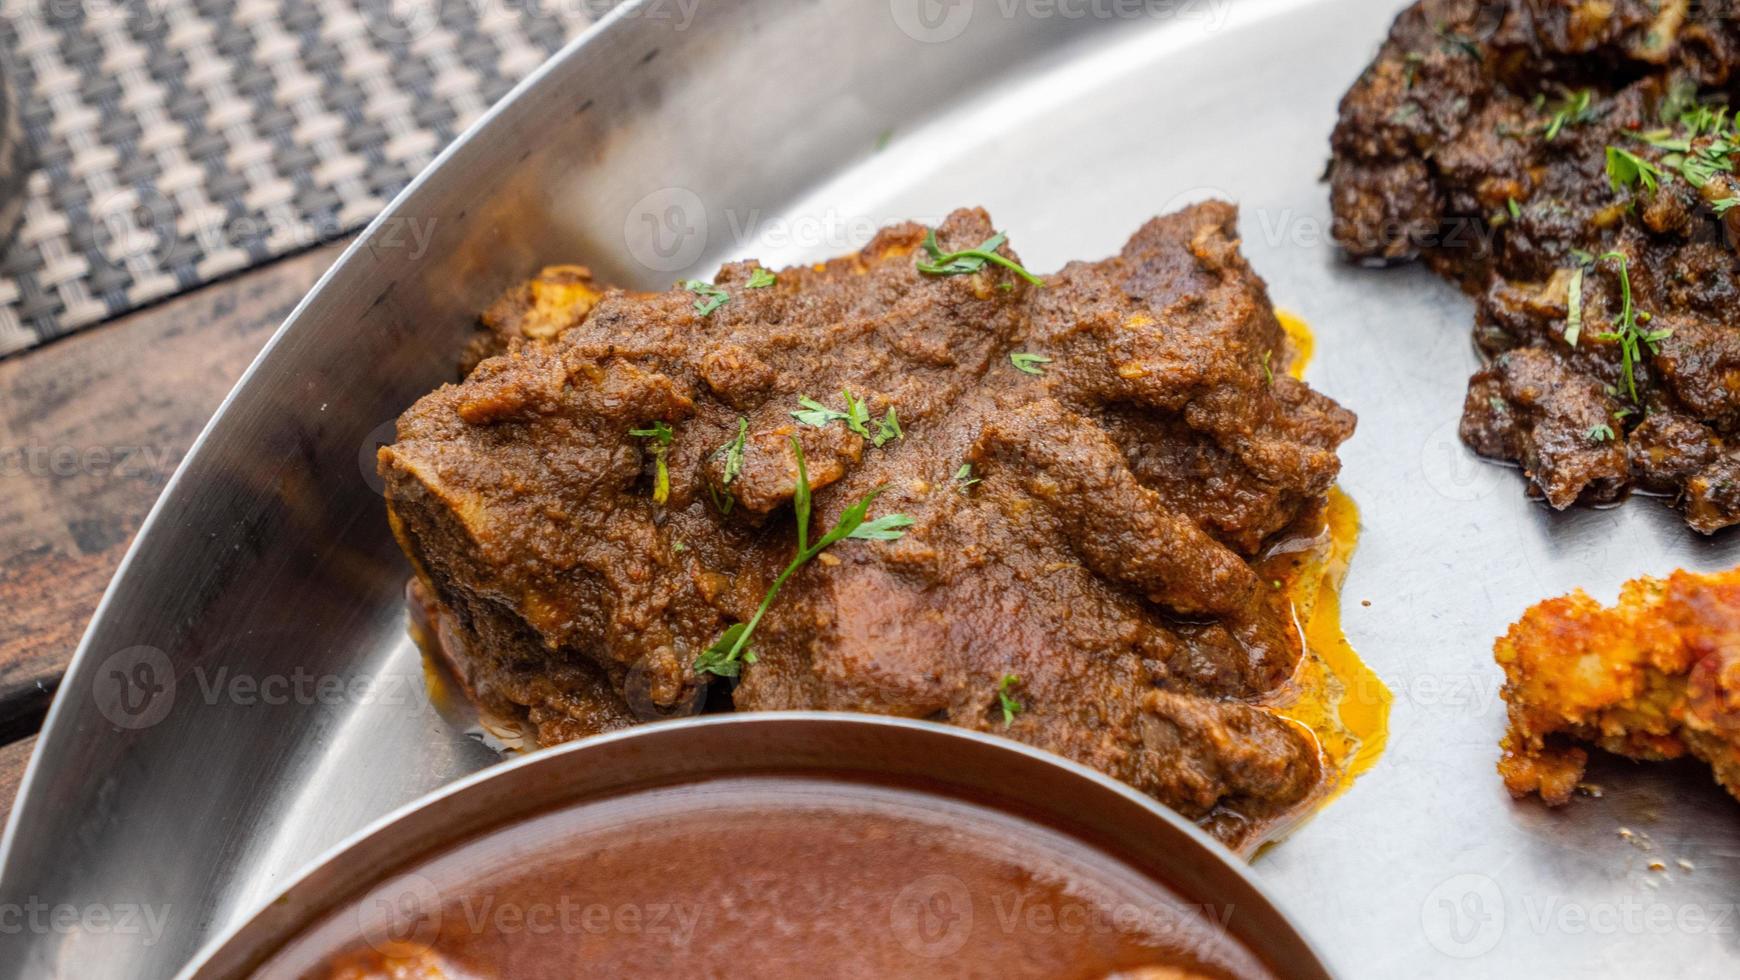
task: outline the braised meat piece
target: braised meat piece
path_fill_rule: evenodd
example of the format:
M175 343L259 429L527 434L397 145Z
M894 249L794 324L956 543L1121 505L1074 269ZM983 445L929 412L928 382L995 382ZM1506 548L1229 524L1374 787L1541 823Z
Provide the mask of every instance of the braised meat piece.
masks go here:
M545 311L556 332L506 338L504 352L416 403L379 456L396 533L439 613L447 651L479 700L522 714L546 743L698 709L706 702L743 709L844 709L930 719L1000 733L1054 750L1122 778L1238 843L1318 790L1323 770L1313 736L1258 704L1291 675L1302 648L1287 599L1251 568L1265 541L1317 513L1338 472L1337 446L1353 432L1353 415L1286 374L1290 354L1263 285L1239 254L1232 206L1210 202L1146 224L1113 259L1073 263L1034 286L981 210L956 211L933 232L912 224L885 229L860 254L771 274L752 261L726 265L715 281L652 295L605 290L577 317ZM809 545L867 497L857 515L881 533L836 542L781 580L799 549L798 512L810 507ZM752 638L730 657L715 642L753 622Z
M1475 342L1489 363L1471 380L1460 432L1477 453L1519 464L1533 491L1554 507L1613 502L1637 487L1671 496L1692 527L1707 534L1740 521L1740 439L1740 181L1740 133L1726 104L1740 86L1740 24L1731 5L1649 0L1422 0L1400 14L1378 56L1342 100L1330 168L1335 237L1351 258L1377 264L1420 258L1477 299Z
M1740 798L1740 571L1713 574L1676 572L1665 580L1645 577L1626 584L1615 607L1606 609L1581 591L1533 606L1495 645L1495 654L1508 679L1503 691L1510 722L1498 771L1515 796L1537 793L1551 806L1565 803L1580 782L1587 756L1579 741L1628 757L1654 760L1678 758L1688 753L1712 765L1718 783Z

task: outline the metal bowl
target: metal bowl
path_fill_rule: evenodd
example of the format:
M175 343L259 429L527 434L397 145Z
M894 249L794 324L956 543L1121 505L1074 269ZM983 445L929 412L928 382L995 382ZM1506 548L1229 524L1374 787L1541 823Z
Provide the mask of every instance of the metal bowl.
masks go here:
M1201 831L1150 799L1092 770L1008 740L929 723L854 714L797 712L708 717L656 724L540 752L458 783L361 832L326 856L255 917L222 938L183 975L185 980L297 977L338 949L328 938L385 933L382 923L360 921L383 905L394 919L439 913L437 894L451 895L489 868L444 860L434 880L420 876L431 860L464 844L555 810L615 803L636 792L765 774L825 776L830 782L873 783L915 790L925 800L961 799L1020 818L1011 828L1049 827L1115 858L1174 893L1187 906L1225 910L1228 934L1284 980L1327 980L1330 974L1308 943L1278 911L1242 863ZM644 818L656 808L628 808Z

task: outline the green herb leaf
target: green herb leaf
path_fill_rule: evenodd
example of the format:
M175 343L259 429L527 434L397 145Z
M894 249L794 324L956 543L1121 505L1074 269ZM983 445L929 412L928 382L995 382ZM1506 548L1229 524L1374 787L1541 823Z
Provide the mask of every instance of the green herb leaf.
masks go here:
M807 475L807 468L799 440L794 437L791 441L796 463L797 475L793 496L793 504L798 540L798 551L800 555L808 550L808 532L812 502L812 491Z
M1672 329L1644 332L1639 324L1641 319L1647 323L1650 314L1638 312L1634 307L1626 254L1613 251L1602 254L1601 259L1615 261L1618 265L1622 291L1622 307L1620 319L1613 329L1596 335L1596 339L1616 341L1621 345L1622 368L1631 400L1635 404L1640 404L1635 378L1635 366L1641 356L1640 345L1647 345L1653 353L1656 343L1672 335Z
M1053 359L1044 355L1022 352L1013 352L1008 356L1012 364L1017 370L1030 375L1045 375L1045 369L1039 365L1050 363Z
M801 443L794 437L789 441L797 464L797 481L793 498L798 537L798 550L793 559L774 581L749 621L729 626L715 642L698 656L693 666L696 673L712 673L719 676L738 677L742 664L756 663L756 656L748 646L749 639L786 581L801 567L831 545L847 537L857 537L875 540L895 540L904 533L901 529L913 523L906 515L893 514L865 523L869 506L878 493L874 491L847 507L835 525L813 545L808 542L812 497ZM747 420L740 420L741 427L746 432Z
M1612 187L1615 191L1638 184L1651 191L1656 190L1664 173L1657 165L1621 148L1609 145L1606 150L1606 168Z
M1011 727L1014 719L1018 714L1025 710L1025 705L1013 696L1011 691L1021 683L1020 678L1014 674L1004 674L1000 680L997 689L997 698L1002 712L1005 729Z
M904 437L893 405L890 405L884 417L879 424L878 430L873 440L873 445L879 448L892 439L903 439Z
M1555 106L1551 117L1544 127L1544 139L1549 142L1553 141L1566 127L1589 122L1599 115L1590 108L1595 93L1593 89L1583 89L1575 92L1567 91Z
M847 408L844 419L849 429L855 433L867 439L872 437L867 427L869 420L868 410L863 400L854 398L849 389L842 389L841 394Z
M1717 135L1726 127L1729 108L1726 106L1715 106L1708 104L1696 104L1685 110L1678 116L1678 120L1694 139L1703 134Z
M803 410L788 413L803 424L818 428L823 427L834 421L844 420L848 417L845 413L836 411L817 401L806 396L799 396L799 402Z
M1684 153L1690 150L1690 139L1675 136L1671 129L1661 129L1640 133L1631 134L1634 138L1656 148L1676 152Z
M699 280L690 279L682 282L682 288L696 294L699 298L695 301L694 310L697 315L704 317L708 316L729 301L730 294L718 286Z
M651 451L655 461L655 483L652 497L655 503L662 505L667 502L669 495L669 475L667 465L667 455L674 436L672 428L661 420L655 420L648 428L630 430L630 435L648 439L652 441Z
M965 463L955 472L953 479L962 494L966 494L969 487L982 481L972 476L972 463Z
M757 267L752 273L745 288L752 289L764 288L774 285L777 280L776 275L765 268Z
M1584 269L1580 265L1572 270L1567 293L1567 316L1564 337L1567 344L1573 348L1577 346L1582 327L1582 297Z
M1512 220L1520 219L1522 212L1520 204L1513 198L1507 198L1507 208L1509 215Z
M920 273L937 276L951 276L977 273L989 262L1008 269L1034 285L1044 287L1044 282L1017 263L999 254L996 250L1004 244L1006 236L999 232L984 241L977 248L948 253L944 253L937 241L934 229L929 229L922 247L931 258L928 262L921 258L916 261L916 268Z
M869 414L865 401L856 397L847 389L842 389L841 394L847 408L846 412L837 411L807 396L800 396L799 400L802 410L790 412L791 416L803 424L819 428L836 421L843 421L851 431L867 439L872 439L878 448L886 439L874 439L868 428Z
M651 422L648 428L631 430L629 434L633 436L653 439L663 446L668 446L672 443L674 434L672 428L661 420Z
M903 529L911 526L916 522L907 515L897 513L884 516L864 523L852 530L847 536L854 539L891 541L900 539L906 533Z
M1612 428L1604 423L1591 428L1586 435L1591 442L1600 443L1610 441L1614 439L1614 433Z
M743 663L755 664L757 657L745 644L750 630L746 624L737 623L726 628L717 640L697 657L693 667L697 673L710 673L720 676L734 678L738 677Z
M1724 216L1737 205L1740 205L1740 197L1730 197L1715 201L1712 205L1713 210L1717 216Z
M720 474L719 481L727 487L731 486L731 480L738 479L738 473L743 472L743 449L750 439L750 421L738 415L738 437L719 447L720 453L726 454L726 472Z

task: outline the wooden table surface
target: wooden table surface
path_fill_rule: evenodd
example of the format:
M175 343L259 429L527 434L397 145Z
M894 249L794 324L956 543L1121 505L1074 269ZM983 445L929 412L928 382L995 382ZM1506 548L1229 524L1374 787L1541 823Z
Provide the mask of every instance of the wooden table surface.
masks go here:
M260 267L56 342L0 360L0 605L8 614L0 618L0 822L9 811L50 698L113 572L157 496L213 412L285 316L340 253L341 245L329 245Z

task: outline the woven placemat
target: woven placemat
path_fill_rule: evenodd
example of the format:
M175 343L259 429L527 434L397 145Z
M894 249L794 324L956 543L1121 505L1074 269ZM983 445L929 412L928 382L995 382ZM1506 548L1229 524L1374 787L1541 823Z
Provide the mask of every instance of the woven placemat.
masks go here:
M18 96L28 149L36 158L16 239L0 260L0 355L24 349L361 227L466 125L609 5L598 0L12 0L0 8L0 60Z

